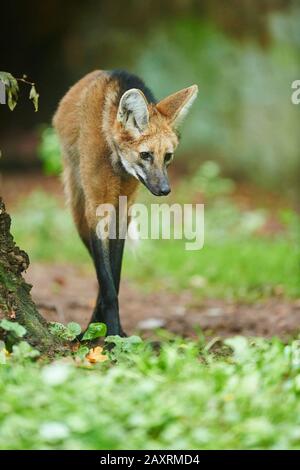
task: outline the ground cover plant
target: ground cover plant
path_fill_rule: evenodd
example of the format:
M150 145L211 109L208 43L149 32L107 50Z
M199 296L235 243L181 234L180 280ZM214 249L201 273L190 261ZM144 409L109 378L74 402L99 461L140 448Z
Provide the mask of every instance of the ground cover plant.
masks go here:
M73 358L59 359L51 363L33 357L39 354L23 342L16 345L10 354L1 346L0 388L1 392L0 413L0 449L149 449L153 448L208 449L278 449L282 448L295 449L300 447L299 397L300 383L300 342L296 339L284 345L279 339L266 340L258 338L235 337L220 343L217 339L207 343L200 337L196 342L168 336L168 342L164 339L158 352L149 342L143 342L138 338L107 338L117 343L116 349L98 355L98 359L90 362L81 353Z

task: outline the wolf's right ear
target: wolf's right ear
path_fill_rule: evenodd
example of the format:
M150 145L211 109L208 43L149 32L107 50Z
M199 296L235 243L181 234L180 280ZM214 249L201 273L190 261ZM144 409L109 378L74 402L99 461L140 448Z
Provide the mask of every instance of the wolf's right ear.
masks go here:
M189 111L191 106L196 98L198 91L198 87L196 84L175 93L160 101L156 106L156 107L162 114L168 118L174 128L177 128L181 123Z
M143 93L138 89L133 88L126 91L122 96L120 101L118 110L117 115L117 119L127 130L132 132L137 135L143 132L147 126L149 122L149 115L147 103L146 99Z

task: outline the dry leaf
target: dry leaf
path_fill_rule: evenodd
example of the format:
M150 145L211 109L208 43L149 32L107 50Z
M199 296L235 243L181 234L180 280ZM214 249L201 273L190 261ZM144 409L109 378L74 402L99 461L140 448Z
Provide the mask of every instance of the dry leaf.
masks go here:
M97 347L90 349L89 353L86 355L86 359L91 363L97 363L106 361L108 358L106 355L102 354L103 350L103 348L99 346L98 345Z

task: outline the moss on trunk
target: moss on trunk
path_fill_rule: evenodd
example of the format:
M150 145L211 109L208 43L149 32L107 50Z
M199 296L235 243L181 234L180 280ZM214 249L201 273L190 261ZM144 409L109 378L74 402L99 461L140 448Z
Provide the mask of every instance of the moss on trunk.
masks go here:
M47 322L39 313L31 297L30 292L32 286L25 282L22 273L29 267L29 258L27 254L16 245L10 232L11 220L6 211L2 198L0 196L0 319L4 317L11 321L16 321L25 327L27 331L25 338L28 342L42 353L51 356L57 353L62 354L69 350L68 346L50 333L47 327ZM0 340L1 338L1 329L0 331Z

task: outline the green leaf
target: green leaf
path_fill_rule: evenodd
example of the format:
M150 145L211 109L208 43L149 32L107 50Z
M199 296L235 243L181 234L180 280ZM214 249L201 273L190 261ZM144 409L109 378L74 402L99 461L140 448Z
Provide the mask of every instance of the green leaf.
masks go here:
M32 100L34 107L36 113L38 111L39 99L39 95L36 90L35 85L32 85L31 89L30 90L29 99Z
M128 337L124 337L124 338L117 335L109 335L105 340L105 342L109 343L120 344L133 345L143 343L143 341L139 336L135 335L130 336Z
M27 359L32 359L37 357L41 354L40 353L39 351L31 347L31 345L25 341L21 341L18 345L14 345L13 348L13 358L19 360L19 361L23 361Z
M14 335L18 337L22 337L26 334L26 330L23 326L16 322L12 322L6 319L2 319L0 323L0 327L6 331L13 333Z
M107 329L106 325L104 323L100 323L96 322L97 323L91 323L88 327L86 331L83 336L82 340L92 340L102 336L105 336Z
M19 94L19 89L18 80L9 73L7 72L0 72L0 79L4 84L6 89L7 97L7 103L10 110L13 111L17 103ZM32 84L30 89L29 98L33 103L35 111L36 112L38 111L39 99L39 94L38 94L34 84ZM25 80L26 76L22 76L26 84L30 83ZM21 80L23 79L18 79Z
M51 322L49 326L49 329L52 334L62 339L67 341L71 341L75 339L81 332L81 328L80 325L74 322L71 322L66 326L58 322Z
M5 85L7 93L7 103L10 110L13 111L17 103L19 91L19 88L17 80L9 73L7 72L0 72L0 79Z
M108 353L111 360L117 361L119 362L123 360L127 362L130 361L130 356L139 353L144 347L144 342L139 336L121 337L117 335L111 335L106 338L105 341L106 344L113 344L114 346L113 348L109 349Z
M9 87L14 86L12 87L18 88L18 84L16 79L13 76L13 75L7 72L4 72L0 71L0 79L5 85Z
M58 322L50 322L50 323L48 327L50 332L54 335L61 338L62 336L65 332L66 331L66 327L62 324Z
M10 110L13 111L16 106L17 102L16 96L12 93L11 89L8 89L7 92L7 96L8 98L7 103Z
M76 350L75 356L80 358L82 361L85 357L89 352L89 348L87 346L81 345L77 351Z
M75 322L69 322L67 326L67 330L70 336L72 336L72 339L75 339L81 332L81 328L79 324Z

